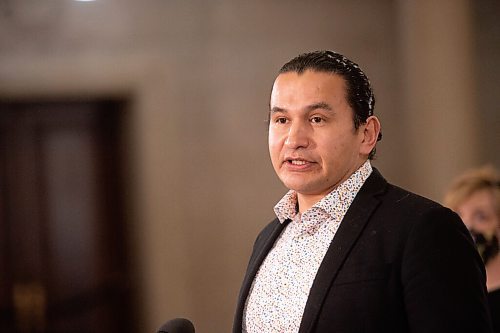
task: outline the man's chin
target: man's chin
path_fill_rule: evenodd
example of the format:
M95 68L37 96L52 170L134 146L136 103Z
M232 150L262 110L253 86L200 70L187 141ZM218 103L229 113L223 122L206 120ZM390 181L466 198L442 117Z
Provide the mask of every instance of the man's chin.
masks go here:
M329 192L328 189L325 189L317 184L310 182L293 182L287 181L289 182L283 182L283 183L287 188L296 192L300 195L309 196L316 196L325 195Z

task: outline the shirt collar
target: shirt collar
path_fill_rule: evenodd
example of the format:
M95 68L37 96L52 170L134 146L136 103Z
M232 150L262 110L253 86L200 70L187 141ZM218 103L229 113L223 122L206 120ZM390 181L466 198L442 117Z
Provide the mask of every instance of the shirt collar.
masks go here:
M307 214L309 211L319 209L330 216L334 216L342 210L345 215L345 212L352 202L362 186L373 170L370 162L368 159L362 166L347 179L303 214ZM288 219L293 220L295 219L298 212L297 194L294 190L290 190L285 195L276 205L274 208L275 213L281 223ZM345 207L339 211L339 207Z

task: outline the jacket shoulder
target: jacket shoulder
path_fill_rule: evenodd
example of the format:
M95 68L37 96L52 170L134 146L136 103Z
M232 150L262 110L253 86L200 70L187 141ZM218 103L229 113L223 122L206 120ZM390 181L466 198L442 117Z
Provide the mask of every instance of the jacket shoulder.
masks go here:
M442 205L432 200L388 182L375 167L372 174L368 179L362 188L367 195L374 195L380 198L385 202L394 204L396 206L403 206L401 207L412 206L408 208L414 208L418 207L422 209L442 207Z

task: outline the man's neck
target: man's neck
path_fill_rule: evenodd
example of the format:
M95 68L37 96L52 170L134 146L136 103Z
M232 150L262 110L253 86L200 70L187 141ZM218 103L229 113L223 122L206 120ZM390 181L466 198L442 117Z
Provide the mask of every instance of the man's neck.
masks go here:
M297 194L297 200L299 209L299 213L303 213L308 210L315 204L325 197L325 195L306 195L298 193Z
M362 167L366 163L366 159L360 163L360 164L355 170L350 173L340 181L329 189L321 193L317 194L313 194L301 193L297 192L297 196L298 210L301 214L307 211L313 206L320 201L330 193L336 189L344 182L348 179Z

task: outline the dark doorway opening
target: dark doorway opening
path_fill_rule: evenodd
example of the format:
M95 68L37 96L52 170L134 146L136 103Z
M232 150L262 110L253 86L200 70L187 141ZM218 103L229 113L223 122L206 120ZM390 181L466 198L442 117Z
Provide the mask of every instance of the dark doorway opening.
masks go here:
M125 206L124 147L123 132L127 101L118 99L95 99L91 100L37 101L0 101L0 325L1 332L133 332L132 290L128 253Z

